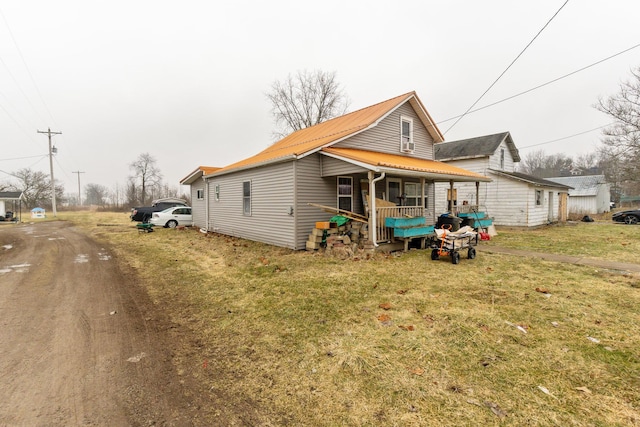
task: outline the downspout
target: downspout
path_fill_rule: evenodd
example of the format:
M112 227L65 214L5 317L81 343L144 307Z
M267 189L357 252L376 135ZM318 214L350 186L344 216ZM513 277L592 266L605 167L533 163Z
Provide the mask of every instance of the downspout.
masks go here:
M374 246L374 247L378 247L377 240L376 216L375 191L375 183L385 178L386 174L385 172L382 172L380 176L374 179L374 174L373 170L368 172L369 184L370 205L369 228L369 233L370 239Z
M203 179L205 183L205 231L208 232L210 227L208 226L210 225L209 220L209 190L210 186L209 185L209 180L207 179L203 176Z

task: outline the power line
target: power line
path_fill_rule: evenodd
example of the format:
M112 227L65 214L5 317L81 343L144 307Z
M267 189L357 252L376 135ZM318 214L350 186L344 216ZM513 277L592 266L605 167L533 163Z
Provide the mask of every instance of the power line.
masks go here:
M470 107L442 134L444 135L450 130L481 100L506 73L514 64L524 53L528 48L537 38L558 14L561 10L565 7L569 0L566 0L564 3L547 22L538 32L533 38L525 47L507 67L498 77Z
M640 47L640 43L603 59L564 75L529 89L503 99L467 112L466 114L470 114L496 105L515 98L546 86L568 77L611 59L636 48ZM437 122L439 124L447 122L463 116L464 115L459 115Z
M521 147L518 149L524 149L542 145L544 145L572 138L578 136L586 134L612 125L615 123L608 123L610 124L603 125L586 131L580 132L575 134L560 138L544 142Z

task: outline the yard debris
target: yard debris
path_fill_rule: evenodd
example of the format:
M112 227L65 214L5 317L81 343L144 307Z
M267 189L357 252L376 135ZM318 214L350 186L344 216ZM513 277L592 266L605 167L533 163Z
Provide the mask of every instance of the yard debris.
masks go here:
M380 314L377 318L380 322L385 323L390 322L391 318L389 315L385 314Z
M587 339L597 344L598 343L600 343L600 340L596 338L589 336L587 336Z
M546 387L539 385L538 384L538 389L542 391L544 393L552 397L557 400L557 396L556 398Z
M548 290L544 288L536 287L535 290L537 292L545 294L549 294L550 293L549 290Z
M586 387L587 386L583 386L581 387L575 387L576 390L583 392L587 394L592 394L591 390Z
M475 405L481 407L483 406L482 403L474 399L467 399L466 401L467 403Z
M504 322L510 326L515 327L522 332L522 333L527 334L527 329L524 327L520 325L517 325L511 322L507 321Z
M555 327L558 327L559 325L559 323L555 321L551 322L551 325Z
M147 356L145 352L142 352L137 355L131 357L127 359L128 362L137 363L143 358Z
M392 308L391 304L389 302L379 303L379 308L383 309L384 310L388 310Z
M489 407L494 414L500 418L506 417L507 413L503 410L496 404L492 402L486 401L484 402L485 406Z
M402 290L398 290L397 293L397 294L402 295L406 293L407 293L408 290L406 290L400 289Z
M110 315L114 315L117 314L117 311L113 310L115 311L111 311L110 314Z
M418 368L410 369L410 371L411 373L418 376L422 376L424 374L425 370L421 368L417 367Z
M414 325L399 325L398 327L406 331L414 331L415 329Z

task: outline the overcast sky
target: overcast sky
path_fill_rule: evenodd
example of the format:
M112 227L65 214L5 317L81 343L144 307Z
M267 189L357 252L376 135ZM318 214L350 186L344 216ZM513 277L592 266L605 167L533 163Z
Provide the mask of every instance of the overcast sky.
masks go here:
M165 180L173 186L199 165L223 166L252 155L272 144L274 125L266 95L271 83L299 70L335 71L350 100L351 111L415 90L448 141L510 131L522 157L536 149L573 156L595 151L600 141L599 130L554 142L610 123L610 119L592 107L599 99L617 93L621 81L629 79L631 69L640 66L640 47L524 95L463 117L451 130L455 120L445 121L463 113L481 96L563 5L566 0L515 1L511 0L407 1L401 2L330 0L319 2L273 0L269 1L98 1L62 0L0 1L0 182L12 179L6 173L25 168L49 172L47 138L36 130L63 132L53 138L58 151L54 164L56 179L64 183L68 193L77 193L77 170L82 184L95 183L111 188L123 184L130 173L129 164L146 151L156 158ZM639 0L570 0L476 107L497 102L570 73L640 44Z

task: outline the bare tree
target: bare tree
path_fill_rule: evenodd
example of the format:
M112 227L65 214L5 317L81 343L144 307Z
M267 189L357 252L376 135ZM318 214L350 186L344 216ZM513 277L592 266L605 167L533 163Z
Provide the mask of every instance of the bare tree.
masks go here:
M24 168L11 175L17 179L17 183L11 184L11 189L15 191L21 191L23 194L23 200L27 209L31 209L35 207L51 207L51 182L48 174L38 171L34 171L28 168ZM55 188L57 200L64 200L64 185L57 184Z
M88 205L95 205L103 207L106 203L106 199L109 193L108 188L102 185L90 183L85 186L85 203Z
M281 138L292 132L315 125L345 113L349 105L349 101L347 96L336 79L336 72L325 72L318 70L311 72L305 70L297 72L295 76L289 75L285 81L274 81L271 86L271 91L266 95L272 105L271 111L278 129L273 133L277 138Z
M161 185L162 175L156 165L156 160L148 153L143 153L132 163L130 164L130 168L134 173L130 181L134 186L136 192L139 196L138 201L143 205L145 205L152 200L154 187Z
M563 176L569 175L572 168L573 160L564 154L561 153L557 154L546 155L543 150L538 150L530 153L524 157L520 169L524 173L541 178L545 178Z
M614 123L604 129L602 142L608 149L609 154L618 158L623 176L629 181L640 182L640 66L631 72L633 78L620 84L620 91L606 99L600 98L595 108L604 113L614 120Z

